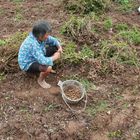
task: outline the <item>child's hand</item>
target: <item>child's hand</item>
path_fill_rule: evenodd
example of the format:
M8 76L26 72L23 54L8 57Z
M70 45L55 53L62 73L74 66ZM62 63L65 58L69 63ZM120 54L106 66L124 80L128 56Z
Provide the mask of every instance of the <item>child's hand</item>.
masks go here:
M58 52L63 53L63 51L62 46L59 46L58 48Z
M53 61L54 61L60 58L60 52L56 51L58 52L54 53L54 55L52 57Z

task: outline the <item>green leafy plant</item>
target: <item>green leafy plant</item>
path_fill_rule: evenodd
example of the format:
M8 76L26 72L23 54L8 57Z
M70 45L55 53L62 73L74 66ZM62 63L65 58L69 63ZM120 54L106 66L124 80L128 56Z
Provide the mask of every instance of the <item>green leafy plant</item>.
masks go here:
M84 45L79 53L81 58L83 59L81 60L85 60L85 59L94 57L94 52L86 45Z
M6 41L5 40L1 40L0 38L0 46L2 46L6 44Z
M18 22L22 20L23 19L23 15L21 13L17 13L14 18L14 21Z
M4 15L5 11L4 8L0 7L0 15Z
M53 104L50 104L46 107L44 109L45 112L53 111L54 110L60 107L58 106L60 105L55 104L51 103Z
M127 4L131 1L129 0L114 0L117 2L121 4Z
M16 47L14 48L19 48L23 40L27 37L28 33L26 32L16 32L16 33L11 36L11 37L6 40L7 42L8 49L10 47L14 47L12 48Z
M69 42L66 46L64 50L64 53L62 57L62 60L68 63L73 63L75 64L83 62L85 59L93 57L94 55L93 51L88 47L87 46L83 46L81 50L79 51L77 51L77 47L75 43L73 42Z
M92 116L94 116L98 113L100 113L106 111L109 105L108 105L107 101L103 100L100 100L97 104L93 104L93 105L87 107L86 111Z
M65 0L64 3L66 9L74 13L78 13L82 14L80 13L85 14L89 14L89 13L94 11L95 12L99 13L99 12L107 10L109 8L108 4L109 5L111 1L109 0L76 0L78 1L70 0Z
M23 18L23 13L22 8L19 4L18 6L17 4L15 12L15 16L13 18L14 21L17 22L21 21Z
M86 23L85 18L83 18L72 16L69 21L64 24L61 29L61 33L73 38L74 39L76 39L79 34L82 33L82 32L86 26Z
M76 45L74 42L69 42L65 48L64 51L64 55L63 53L62 59L63 61L67 61L69 64L69 62L72 63L76 63L80 62L80 55L78 55L78 53L76 51L77 46Z
M64 35L72 39L73 41L78 42L81 44L93 44L97 39L98 41L98 39L97 35L93 32L94 25L92 19L93 21L93 19L89 17L91 16L81 17L72 16L62 27L60 32Z
M5 78L5 74L4 73L0 73L0 81L4 80Z
M120 31L116 36L116 38L122 38L127 41L127 42L132 43L136 45L139 45L140 43L140 30L137 28L135 27L129 30L124 31Z
M139 59L137 55L137 53L135 49L135 48L130 47L126 42L113 41L113 40L111 41L103 41L101 44L100 55L99 55L102 59L103 60L115 60L120 63L124 63L126 64L139 66Z
M17 3L24 2L26 0L11 0L12 2Z
M115 29L118 31L125 31L129 29L128 25L125 23L120 23L116 25L115 24Z
M122 136L122 131L120 130L115 130L117 131L109 132L108 137L111 138L121 138Z
M2 60L1 63L0 72L17 72L19 70L18 61L17 63L18 50L21 44L27 36L27 32L17 32L7 39L6 40L6 44L4 46L0 47L0 59Z
M111 18L109 18L104 21L104 26L105 30L109 30L111 27L112 29L113 23Z
M119 11L124 12L131 12L134 7L134 2L131 0L116 0L116 3L117 1L120 5L118 9Z

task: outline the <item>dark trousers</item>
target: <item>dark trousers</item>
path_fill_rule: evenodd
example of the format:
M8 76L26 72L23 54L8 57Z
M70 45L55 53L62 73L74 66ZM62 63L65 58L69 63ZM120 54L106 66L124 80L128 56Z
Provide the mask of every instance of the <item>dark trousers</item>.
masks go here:
M27 72L32 73L45 72L47 70L48 66L46 65L42 65L37 62L35 62L32 64L31 65L27 71ZM54 53L57 52L58 48L55 46L50 46L46 48L46 57L50 57L53 56Z
M55 46L50 46L46 48L46 55L47 57L51 57L56 51L57 53L58 48Z

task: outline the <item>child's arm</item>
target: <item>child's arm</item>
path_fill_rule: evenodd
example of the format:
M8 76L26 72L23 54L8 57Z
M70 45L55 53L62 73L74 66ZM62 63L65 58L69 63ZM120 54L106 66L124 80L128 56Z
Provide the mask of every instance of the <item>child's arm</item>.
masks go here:
M46 44L50 46L54 46L58 47L58 51L62 53L62 46L61 46L59 41L54 37L50 36L49 35L46 41Z
M40 46L34 44L32 47L32 54L34 58L35 58L37 62L43 65L48 65L53 66L53 61L52 57L45 57L43 52L41 48L42 47L38 47Z

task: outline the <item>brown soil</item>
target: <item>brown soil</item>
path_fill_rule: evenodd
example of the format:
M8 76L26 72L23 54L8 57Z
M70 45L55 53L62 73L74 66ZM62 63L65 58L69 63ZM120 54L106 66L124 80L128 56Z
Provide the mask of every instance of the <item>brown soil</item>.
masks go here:
M52 74L45 80L53 86L50 90L42 89L37 83L37 77L34 75L29 75L19 71L16 73L6 75L5 80L0 81L0 139L3 140L139 140L140 138L140 70L132 67L124 68L112 74L105 76L98 75L98 71L94 70L99 68L98 62L88 63L72 67L66 66L57 68L57 75ZM0 3L0 39L6 38L18 31L30 31L33 23L39 19L46 19L50 21L53 27L53 35L64 38L64 37L59 34L60 27L70 16L63 10L61 0L48 0L25 1L17 4L16 2L1 0ZM72 113L65 104L61 96L61 92L57 84L59 80L63 80L63 76L71 76L73 74L88 78L95 87L95 88L87 92L88 100L86 111L79 114L77 113ZM140 27L139 15L135 12L124 15L119 12L110 11L107 15L112 16L116 23L122 21L133 25L134 24L138 27ZM18 12L22 14L22 18L20 19L17 14ZM81 107L81 103L77 104ZM139 46L137 46L138 50Z
M75 86L66 86L68 87L64 88L64 93L66 96L67 97L72 100L76 100L80 98L81 96L81 92L79 87Z

